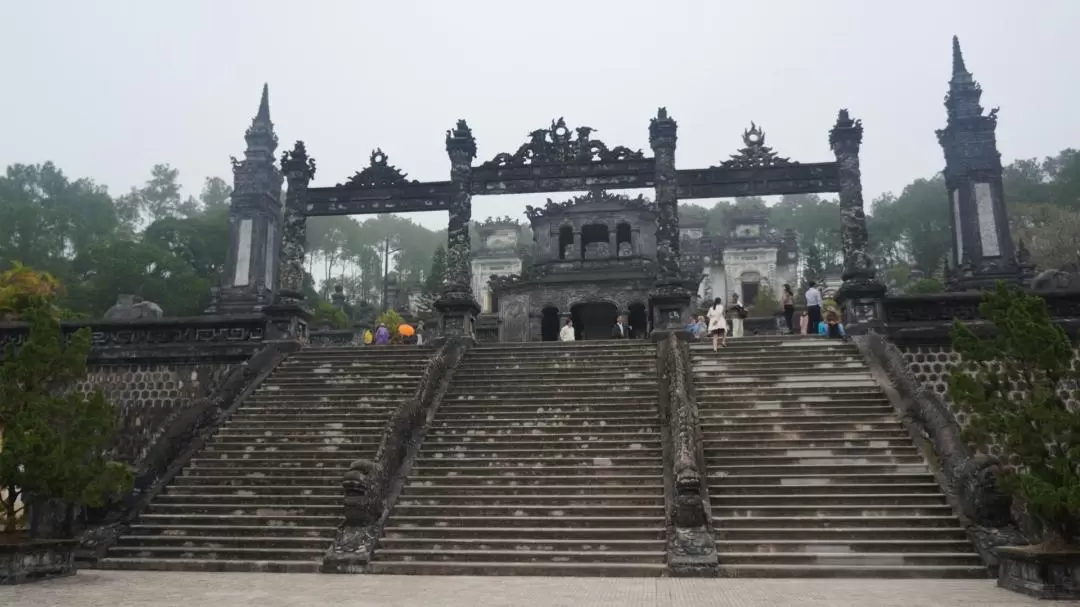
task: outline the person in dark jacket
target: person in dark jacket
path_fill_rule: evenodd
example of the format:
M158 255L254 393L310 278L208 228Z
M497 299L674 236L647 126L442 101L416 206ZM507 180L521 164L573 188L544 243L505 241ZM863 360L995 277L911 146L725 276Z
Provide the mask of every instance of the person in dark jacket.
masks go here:
M630 327L625 323L624 316L618 316L615 324L612 329L611 334L612 339L626 339L630 337Z

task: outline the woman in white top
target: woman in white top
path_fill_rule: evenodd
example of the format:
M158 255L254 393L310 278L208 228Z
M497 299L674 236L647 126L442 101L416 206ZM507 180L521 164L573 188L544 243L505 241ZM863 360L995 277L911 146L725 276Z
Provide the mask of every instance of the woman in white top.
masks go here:
M559 336L560 341L575 341L575 333L573 325L572 320L568 318L563 326L560 331Z
M743 305L739 303L738 295L733 293L731 299L732 303L731 310L731 320L732 326L731 335L734 339L743 337L743 320L747 317L748 313Z
M707 312L708 324L708 333L712 336L714 353L718 347L726 347L726 320L721 298L717 297L712 305Z

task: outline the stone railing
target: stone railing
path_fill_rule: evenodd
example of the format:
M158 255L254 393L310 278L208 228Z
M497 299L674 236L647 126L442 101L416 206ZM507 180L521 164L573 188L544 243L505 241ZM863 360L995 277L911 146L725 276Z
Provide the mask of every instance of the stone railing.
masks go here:
M83 328L90 328L92 346L90 362L122 362L126 361L153 362L203 361L236 362L247 360L263 345L267 319L261 314L215 315L138 320L111 321L107 320L62 322L63 333L69 334ZM29 328L24 322L0 322L0 350L10 344L18 345L26 339Z
M901 343L937 344L949 342L949 332L955 319L968 323L977 334L990 329L989 325L978 311L983 295L978 292L962 292L924 295L889 295L883 303L884 319L882 330L891 341ZM1070 335L1076 336L1080 329L1080 291L1048 291L1036 293L1044 298L1052 318L1057 319Z
M206 395L183 407L176 407L160 424L160 431L144 456L135 465L133 490L120 501L105 508L88 511L85 520L87 527L80 538L81 547L77 555L80 561L92 563L103 557L108 548L113 545L146 506L181 470L204 445L207 440L259 386L288 355L300 347L298 343L292 342L265 343L260 350L247 361L232 366L217 385Z
M363 341L363 329L313 329L309 331L309 345L313 347L347 347L351 346L362 345Z
M411 460L418 448L428 424L449 385L453 373L465 352L468 344L460 340L447 340L429 360L415 393L402 402L385 425L377 452L373 460L357 460L352 463L342 482L344 493L344 520L331 546L324 555L321 571L325 573L362 573L369 561L388 514L394 503Z
M1027 544L1025 538L1015 524L1011 510L1012 498L999 487L998 481L1002 472L1000 462L992 456L974 453L961 436L961 430L948 406L938 393L926 388L910 374L900 350L879 333L871 332L852 338L876 375L880 373L888 395L905 423L921 441L929 444L940 468L939 473L943 489L964 523L976 547L987 566L996 568L998 561L993 549L999 546Z
M659 401L662 422L666 427L664 440L669 446L665 454L669 464L665 485L668 496L668 563L670 574L677 576L706 576L715 574L717 561L712 521L709 512L709 494L702 477L705 468L698 409L692 387L691 367L688 344L673 331L657 343L658 369L660 374Z

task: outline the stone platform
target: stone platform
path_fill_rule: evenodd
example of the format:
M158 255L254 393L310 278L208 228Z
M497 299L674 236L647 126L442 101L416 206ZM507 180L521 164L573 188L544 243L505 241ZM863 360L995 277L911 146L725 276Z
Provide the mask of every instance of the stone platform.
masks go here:
M1080 605L1076 602L1039 601L996 588L994 580L844 580L632 578L582 578L431 576L332 576L313 574L280 575L253 573L87 571L76 576L17 587L0 588L0 605L7 607L129 607L149 605L156 607L212 607L357 606L372 607L418 605L438 607L497 605L619 607L707 606L830 607L1010 607L1033 605Z

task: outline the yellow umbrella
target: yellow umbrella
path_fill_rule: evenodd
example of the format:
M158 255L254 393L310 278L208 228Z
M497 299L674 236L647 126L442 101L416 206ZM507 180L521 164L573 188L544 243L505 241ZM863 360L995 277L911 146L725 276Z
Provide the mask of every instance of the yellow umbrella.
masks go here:
M403 324L398 327L398 334L407 337L411 336L415 334L415 329L411 325L407 324Z

